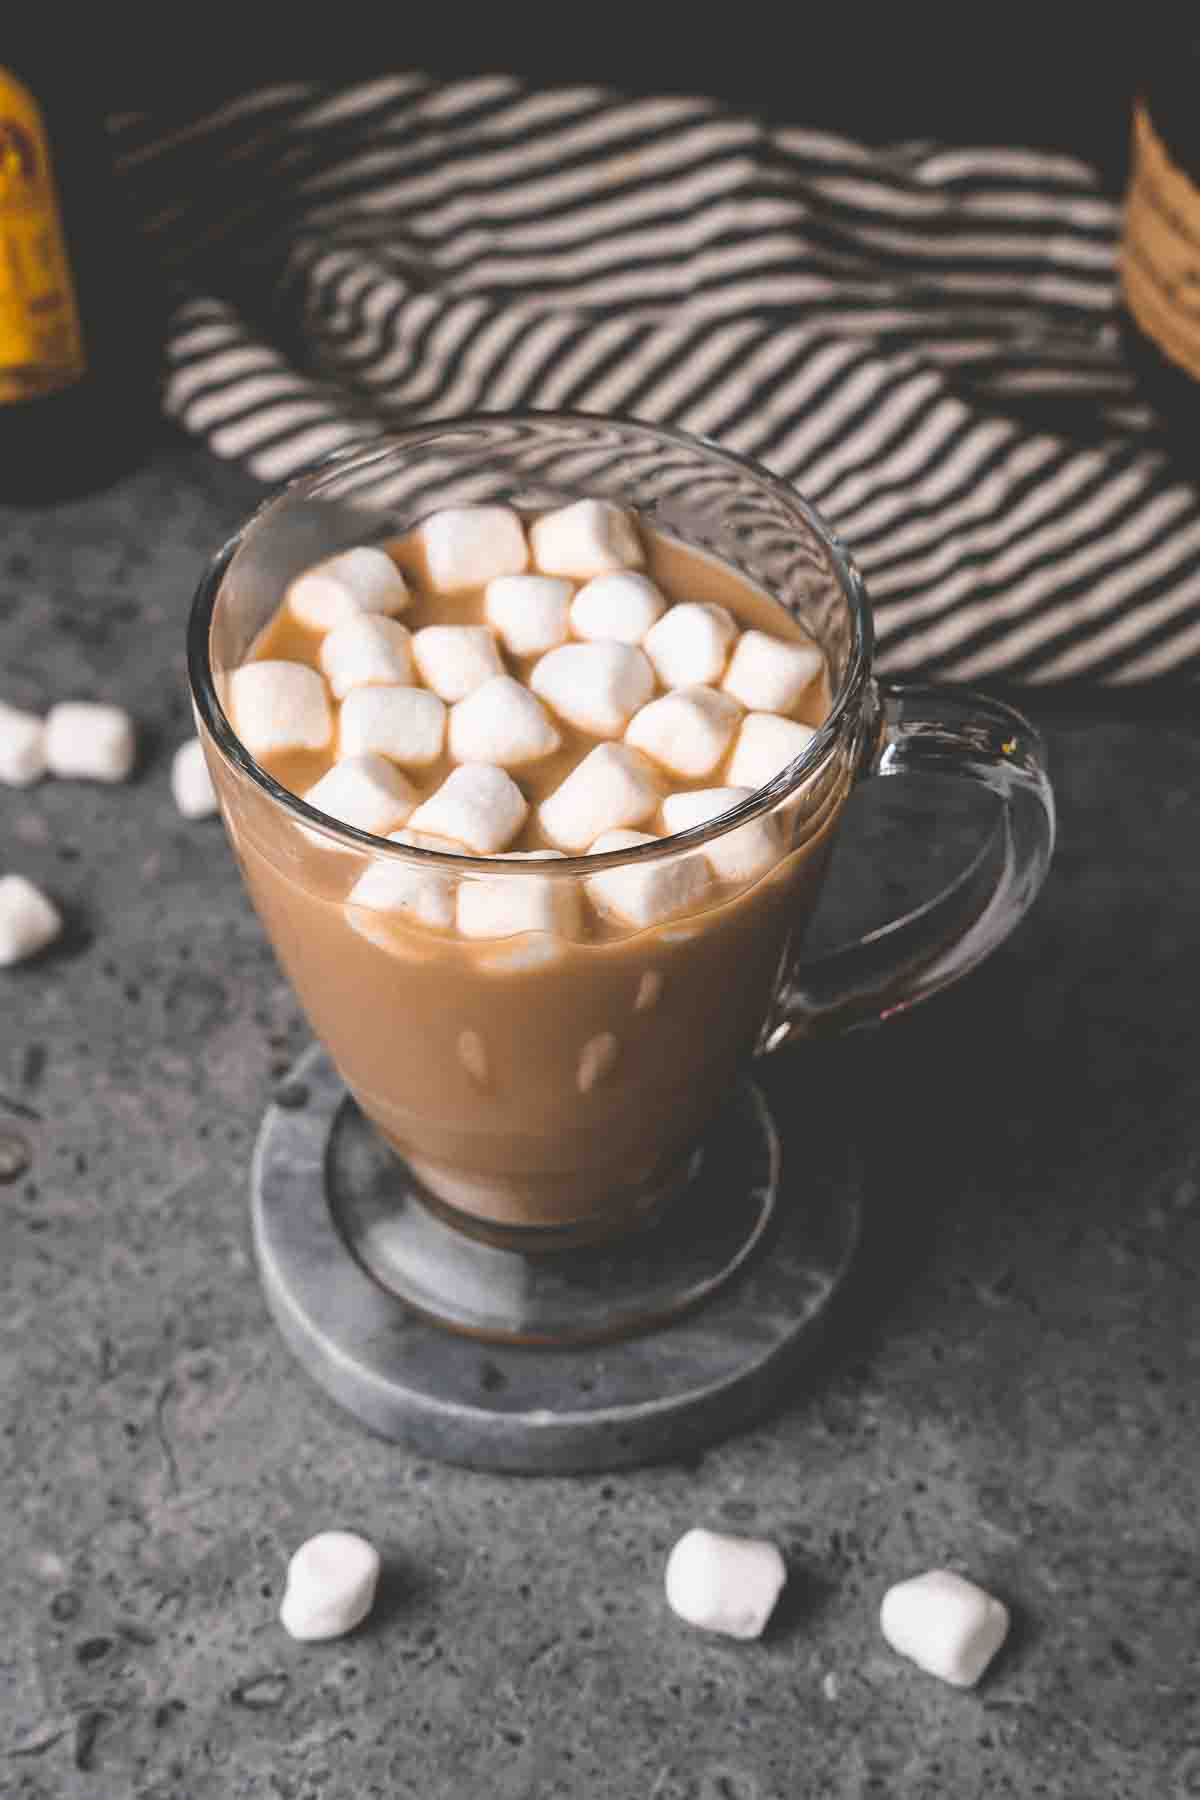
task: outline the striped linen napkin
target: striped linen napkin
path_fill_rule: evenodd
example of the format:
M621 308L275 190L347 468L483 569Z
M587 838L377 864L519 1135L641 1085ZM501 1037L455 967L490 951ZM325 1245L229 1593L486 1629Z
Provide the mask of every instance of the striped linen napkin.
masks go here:
M594 87L535 88L507 76L448 81L403 74L346 85L296 83L246 91L201 117L122 116L112 122L122 177L174 283L166 407L185 429L271 483L391 424L476 410L563 408L622 413L708 435L792 480L841 532L862 567L876 608L882 670L966 681L1133 683L1200 670L1200 500L1166 455L1123 360L1116 321L1117 208L1088 164L1060 154L907 142L876 150L825 132L768 125L710 99L625 97Z

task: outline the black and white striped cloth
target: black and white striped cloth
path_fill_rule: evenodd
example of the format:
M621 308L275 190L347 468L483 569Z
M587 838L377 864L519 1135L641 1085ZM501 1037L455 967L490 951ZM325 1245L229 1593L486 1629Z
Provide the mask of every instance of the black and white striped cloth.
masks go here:
M628 99L594 88L535 89L505 76L443 82L412 74L336 87L309 83L255 90L187 121L129 114L112 122L122 176L176 286L168 349L167 409L185 428L271 483L390 423L483 409L562 408L623 413L709 435L791 479L844 535L865 573L876 610L883 669L957 680L1136 682L1200 671L1200 500L1163 453L1122 359L1115 319L1117 208L1088 165L1063 155L905 143L878 151L823 132L768 126L706 99Z

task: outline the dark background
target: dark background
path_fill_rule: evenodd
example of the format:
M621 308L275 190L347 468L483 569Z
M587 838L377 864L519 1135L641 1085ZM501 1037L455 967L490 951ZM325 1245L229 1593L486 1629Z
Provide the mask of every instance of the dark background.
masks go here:
M552 9L511 7L337 8L287 14L286 33L269 27L231 52L228 33L173 17L167 25L139 27L137 57L107 35L98 51L112 105L172 110L207 105L258 82L296 78L348 79L408 68L450 77L503 71L542 84L591 81L635 93L692 92L716 95L744 109L794 124L843 131L872 143L927 137L947 142L1028 145L1077 152L1097 164L1114 188L1124 179L1131 99L1165 20L1181 15L1160 6L921 7L838 5L818 9L793 5L659 6Z

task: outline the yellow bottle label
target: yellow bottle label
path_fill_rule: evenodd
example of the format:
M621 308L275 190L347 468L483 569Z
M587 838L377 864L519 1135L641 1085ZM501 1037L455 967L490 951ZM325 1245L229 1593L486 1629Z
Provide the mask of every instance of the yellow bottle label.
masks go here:
M63 231L46 135L40 111L28 90L0 67L0 404L35 398L71 384L83 374L86 364L79 313Z
M1141 330L1172 360L1194 378L1200 379L1200 189L1172 162L1143 105L1137 105L1134 118L1132 172L1126 199L1120 270L1126 304Z

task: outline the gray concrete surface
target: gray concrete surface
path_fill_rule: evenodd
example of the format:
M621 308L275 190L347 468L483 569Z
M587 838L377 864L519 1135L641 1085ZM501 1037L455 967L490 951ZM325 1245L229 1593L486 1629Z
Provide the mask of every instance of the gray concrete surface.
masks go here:
M984 1796L1181 1796L1200 1793L1196 1609L1200 1238L1200 737L1194 701L1076 707L1035 695L1028 706L1047 731L1062 808L1061 851L1036 914L984 971L916 1015L768 1072L778 1110L814 1087L861 1135L870 1163L870 1227L858 1279L824 1354L777 1416L691 1460L613 1477L520 1480L439 1467L367 1435L309 1384L269 1325L247 1250L246 1163L264 1104L308 1034L245 900L218 825L180 821L168 793L169 751L189 731L181 628L202 561L258 496L252 484L193 449L173 444L112 492L48 513L0 511L0 692L20 704L105 694L138 714L144 753L131 786L0 790L0 861L43 884L67 909L68 938L36 963L0 974L0 1134L27 1145L30 1166L0 1188L0 1795L190 1800L573 1796L635 1800L858 1800ZM1012 1639L977 1692L950 1691L891 1655L876 1631L878 1600L891 1580L941 1562L971 1572L1012 1606ZM786 1598L765 1641L742 1646L691 1632L666 1612L660 1576L670 1543L697 1521L773 1536L792 1568ZM294 1645L275 1622L286 1558L302 1537L333 1523L364 1531L384 1549L388 1577L369 1625L338 1644Z

